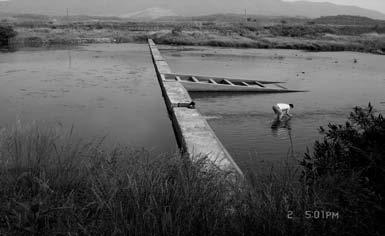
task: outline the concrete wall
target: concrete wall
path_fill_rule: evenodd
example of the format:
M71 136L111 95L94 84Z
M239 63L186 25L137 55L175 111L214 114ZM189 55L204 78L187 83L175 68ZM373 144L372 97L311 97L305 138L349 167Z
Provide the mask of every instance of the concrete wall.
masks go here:
M153 41L150 38L148 41L157 76L162 92L173 127L179 147L181 148L182 152L192 159L205 156L221 170L232 171L242 176L243 176L243 173L219 140L207 122L195 108L192 104L193 101L182 84L176 81L166 81L164 75L172 73L167 63L161 55L158 49Z

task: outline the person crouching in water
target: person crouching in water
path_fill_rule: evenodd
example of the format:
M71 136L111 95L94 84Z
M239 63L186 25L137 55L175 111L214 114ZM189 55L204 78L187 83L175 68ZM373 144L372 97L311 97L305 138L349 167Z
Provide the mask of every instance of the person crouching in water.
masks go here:
M277 104L276 104L272 107L274 112L277 116L277 120L279 120L280 121L283 117L285 115L292 117L291 113L290 115L290 110L294 108L294 105L292 104L279 103Z

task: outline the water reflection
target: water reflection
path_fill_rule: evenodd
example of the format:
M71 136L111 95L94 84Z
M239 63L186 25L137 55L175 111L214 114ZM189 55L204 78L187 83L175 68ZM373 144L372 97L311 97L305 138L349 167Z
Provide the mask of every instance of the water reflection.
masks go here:
M274 136L277 136L279 130L284 130L286 133L286 130L289 134L291 131L291 127L290 120L292 119L288 118L285 118L281 119L275 118L272 123L271 126L271 130Z
M273 136L278 137L278 136L283 134L284 133L291 134L291 129L292 131L291 124L291 119L289 118L285 118L281 119L275 118L272 123L271 128Z
M190 96L194 99L198 99L217 98L221 99L232 98L246 98L251 97L251 98L259 96L262 96L271 95L271 93L267 93L261 92L257 93L253 92L189 92Z
M272 123L271 126L271 131L273 136L279 138L286 137L289 139L290 143L290 153L292 157L294 154L294 146L293 144L292 133L291 118L285 117L283 119L275 118Z
M60 49L24 49L14 53L0 54L0 126L11 124L18 116L25 124L35 120L54 121L59 121L68 126L73 125L79 132L80 137L86 139L108 135L107 143L112 144L117 143L134 147L153 149L160 153L170 153L176 150L175 138L168 119L159 87L151 60L148 54L146 45L136 44L97 44L83 47L64 47Z
M183 52L184 47L179 47L182 57L172 55L175 51L164 51L163 55L175 73L210 75L220 77L253 79L262 80L285 80L289 88L306 88L312 92L306 93L272 94L201 93L190 93L197 104L199 112L207 116L218 116L222 118L208 120L218 136L234 158L241 167L259 167L261 163L248 157L256 155L266 161L280 161L285 158L288 151L293 152L300 158L308 149L312 149L315 140L320 138L318 126L327 126L328 122L337 123L343 123L355 105L365 106L371 100L381 112L385 110L385 100L384 93L385 87L384 72L383 68L385 57L376 55L347 52L340 53L334 52L311 53L292 50L280 50L197 48L205 50L194 52ZM280 122L274 121L271 105L278 101L289 101L296 104L293 120ZM359 63L354 64L352 58L357 58ZM292 142L295 146L295 153L292 149ZM333 61L340 61L336 65Z
M68 68L71 69L72 67L72 59L71 50L69 49L67 50L68 58Z

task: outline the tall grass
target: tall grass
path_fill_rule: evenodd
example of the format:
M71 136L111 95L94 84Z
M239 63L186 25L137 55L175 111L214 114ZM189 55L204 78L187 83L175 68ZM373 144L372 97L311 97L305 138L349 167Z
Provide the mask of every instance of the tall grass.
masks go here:
M206 158L200 158L194 161L186 160L178 154L153 156L142 150L134 150L127 147L116 147L106 151L101 140L95 139L87 142L77 139L73 128L53 127L42 123L24 124L18 123L14 126L2 129L0 135L0 235L201 235L342 235L344 227L335 219L306 219L304 213L308 210L330 210L320 191L313 189L309 195L309 188L298 179L299 170L288 167L279 172L272 170L264 174L248 172L245 179L228 178L233 174L220 171L215 168L206 168L211 164ZM293 219L287 218L290 211L294 212Z
M12 27L8 25L4 25L0 24L0 49L4 48L8 48L9 47L9 43L10 39L11 39L17 35L17 33Z
M145 43L148 37L153 38L156 43L162 44L207 46L249 48L271 48L296 49L314 51L354 51L384 54L383 35L383 27L371 25L345 25L299 24L269 24L230 22L203 22L199 24L187 21L183 22L151 22L147 23L121 22L103 22L95 23L79 22L64 24L30 26L22 24L15 25L18 35L11 42L14 47L45 47L65 45L78 45L90 43L126 43L130 42Z

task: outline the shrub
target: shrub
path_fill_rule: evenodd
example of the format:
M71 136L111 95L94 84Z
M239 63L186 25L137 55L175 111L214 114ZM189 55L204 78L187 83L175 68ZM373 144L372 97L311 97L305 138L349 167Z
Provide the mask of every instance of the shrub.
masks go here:
M311 190L312 197L320 199L331 207L338 210L343 217L341 223L345 235L383 235L385 232L385 228L381 219L384 219L385 215L384 209L385 205L385 151L384 147L385 139L385 120L381 114L376 114L371 104L366 108L357 107L351 114L345 125L329 124L327 131L322 126L320 130L325 139L321 142L316 142L314 148L314 152L306 155L302 163L304 170L303 177L307 185Z
M15 37L17 34L17 32L10 26L1 26L0 24L0 48L3 47L7 47L9 46L9 42L11 38Z
M183 27L181 26L177 26L173 28L171 32L173 36L174 35L180 35L183 31Z
M44 42L42 38L41 37L33 36L32 37L28 37L24 39L25 46L26 45L30 47L42 47L44 44Z

